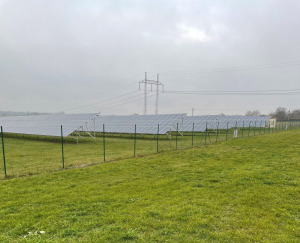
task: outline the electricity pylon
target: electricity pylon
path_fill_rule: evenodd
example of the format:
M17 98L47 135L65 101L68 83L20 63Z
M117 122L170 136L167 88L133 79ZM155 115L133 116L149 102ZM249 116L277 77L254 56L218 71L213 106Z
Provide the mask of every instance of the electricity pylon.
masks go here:
M155 113L157 116L158 112L158 106L159 90L159 86L162 86L162 91L164 91L164 86L159 80L159 74L157 74L157 80L148 80L147 77L147 72L145 72L145 79L139 82L139 91L141 88L141 84L144 84L144 115L148 114L147 113L147 89L148 85L151 85L151 91L153 91L153 85L157 86L156 87L156 102Z

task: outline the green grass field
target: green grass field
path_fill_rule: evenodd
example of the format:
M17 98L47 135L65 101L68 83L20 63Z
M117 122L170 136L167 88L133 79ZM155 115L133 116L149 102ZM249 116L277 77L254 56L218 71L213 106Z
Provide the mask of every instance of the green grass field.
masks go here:
M300 242L300 130L284 132L228 141L193 149L165 152L144 157L132 158L94 165L87 167L70 169L5 180L0 183L0 242L76 242L80 241L91 242L228 242ZM53 142L52 152L56 152L59 166L60 147ZM19 139L20 146L26 147L30 142ZM33 154L28 157L36 156L37 161L41 159L39 154ZM44 159L52 157L45 152ZM84 159L86 155L76 151ZM24 155L24 161L31 163ZM46 231L38 235L37 231ZM101 148L97 156L101 156Z

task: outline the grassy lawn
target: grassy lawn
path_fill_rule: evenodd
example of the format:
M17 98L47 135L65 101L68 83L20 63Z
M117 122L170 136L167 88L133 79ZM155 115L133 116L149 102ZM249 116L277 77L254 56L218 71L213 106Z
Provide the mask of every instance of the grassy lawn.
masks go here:
M61 142L60 138L53 139L49 138L42 138L33 136L17 137L5 137L5 147L7 174L9 178L37 174L44 172L57 170L62 168L62 159ZM85 137L84 139L80 139L78 144L71 138L65 138L64 147L64 164L65 168L100 162L104 161L103 141L103 137L97 137L95 142L91 137ZM132 158L134 155L134 140L132 136L128 135L119 136L106 134L105 141L105 149L106 161L119 160L117 159ZM219 132L217 137L215 131L210 131L209 136L205 137L205 133L194 133L193 138L190 133L185 133L184 136L177 135L177 149L183 149L187 148L204 146L206 144L214 143L233 139L233 130L229 130L227 136L225 129ZM138 134L136 142L136 156L143 156L157 153L157 138L152 135L147 135L142 137ZM158 151L161 152L165 151L176 150L176 137L173 132L171 139L165 135L160 135L158 143ZM246 129L238 132L238 138L252 136L272 132L267 129ZM1 168L0 175L0 180L5 178L3 168ZM2 153L1 155L1 164L2 162Z
M0 242L24 241L33 242L76 242L80 241L93 242L120 242L124 241L143 242L258 242L300 242L300 130L294 130L285 132L228 141L205 147L150 155L146 157L132 158L85 167L5 180L0 183ZM45 234L34 233L45 230Z

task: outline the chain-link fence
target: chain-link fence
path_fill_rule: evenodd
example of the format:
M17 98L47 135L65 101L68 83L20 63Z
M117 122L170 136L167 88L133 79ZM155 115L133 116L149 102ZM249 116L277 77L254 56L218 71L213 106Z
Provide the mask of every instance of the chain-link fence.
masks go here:
M156 153L167 151L199 147L228 140L244 138L294 129L300 128L300 121L283 121L275 123L276 125L265 124L257 126L247 125L249 126L218 128L210 129L208 128L203 131L182 131L176 130L164 135L159 133L159 123L157 126L157 134L150 135L133 133L131 134L122 134L105 132L105 124L102 132L95 132L92 137L83 132L77 134L76 140L73 136L63 137L64 127L57 127L62 137L41 136L20 134L6 133L3 127L1 127L1 136L3 160L3 171L1 179L36 174L43 172L64 169L98 163L112 161L120 159L144 156ZM134 126L134 132L138 128Z

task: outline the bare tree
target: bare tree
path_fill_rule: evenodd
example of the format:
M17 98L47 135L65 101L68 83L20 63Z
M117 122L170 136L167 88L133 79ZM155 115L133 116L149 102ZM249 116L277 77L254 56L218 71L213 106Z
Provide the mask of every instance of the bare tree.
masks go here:
M300 118L300 109L295 109L297 110L293 110L290 115L290 119L295 119L299 120Z
M261 115L260 111L258 110L255 110L251 111L247 111L245 115L248 116L257 116Z
M288 112L286 108L282 107L278 107L275 112L270 114L271 115L278 120L287 120L288 118Z

